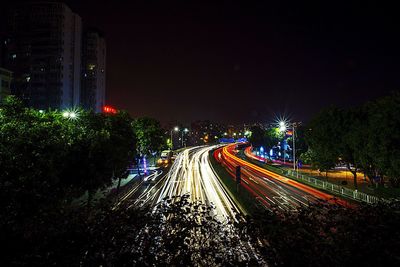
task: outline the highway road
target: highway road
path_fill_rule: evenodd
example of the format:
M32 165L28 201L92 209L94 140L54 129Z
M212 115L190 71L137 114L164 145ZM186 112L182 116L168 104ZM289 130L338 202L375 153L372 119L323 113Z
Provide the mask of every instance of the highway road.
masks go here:
M128 200L131 206L137 206L146 205L155 206L166 198L188 194L190 202L200 201L204 204L210 205L214 207L213 212L217 219L224 221L227 219L236 220L236 215L245 213L243 209L234 202L212 168L209 158L209 152L220 146L200 146L186 149L177 156L169 170L159 170L135 184L120 197L115 207Z
M302 205L308 206L311 203L316 203L321 201L327 201L331 203L347 206L347 202L343 200L337 199L334 196L318 190L262 168L237 157L235 149L236 145L232 144L219 149L215 151L214 156L220 163L224 165L226 169L232 176L235 180L235 170L236 166L241 166L242 176L242 181L241 186L252 194L265 208L270 209L274 207L284 210L296 210L296 208Z
M218 148L218 146L201 146L187 149L178 155L173 164L160 190L157 202L161 201L167 197L180 196L185 194L189 194L189 198L192 202L199 201L215 207L214 214L219 220L224 220L229 218L235 220L236 214L240 213L240 209L233 201L213 170L209 158L209 152L214 149Z

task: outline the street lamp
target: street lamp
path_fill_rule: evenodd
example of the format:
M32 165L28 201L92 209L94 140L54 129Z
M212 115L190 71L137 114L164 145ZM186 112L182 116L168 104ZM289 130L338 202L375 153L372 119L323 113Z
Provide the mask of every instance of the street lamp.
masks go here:
M179 127L175 126L177 127L173 127L175 128L170 130L171 144L171 150L173 150L173 136L172 135L173 131L178 132L179 131Z
M62 114L62 115L64 118L73 119L77 119L78 117L78 112L73 110L71 111L67 111L69 110L65 111Z
M296 170L296 163L295 148L295 125L296 127L295 123L292 123L292 127L293 131L292 131L293 147L293 168L295 172Z
M184 133L190 132L189 131L186 127L182 132L182 148L184 145Z
M287 129L287 124L285 120L281 120L278 122L279 130L281 133L285 133ZM286 142L283 143L284 159L284 165L286 161L286 148L285 146Z
M70 112L69 116L72 120L73 119L77 118L77 116L76 112L72 112L74 111Z
M293 170L296 171L296 163L295 146L295 129L296 125L294 122L292 123L289 123L289 125L291 124L292 128L292 140L293 144L292 148L293 154ZM288 124L286 120L282 120L280 121L279 122L279 131L282 132L286 132L287 128L288 128ZM284 163L285 161L286 151L284 148Z
M285 121L280 121L279 124L279 131L281 132L285 132L287 130L287 126Z

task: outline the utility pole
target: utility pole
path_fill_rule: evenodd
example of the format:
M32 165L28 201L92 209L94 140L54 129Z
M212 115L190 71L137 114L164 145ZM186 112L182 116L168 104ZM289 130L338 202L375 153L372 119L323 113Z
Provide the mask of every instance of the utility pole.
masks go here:
M169 149L173 150L173 141L172 136L173 138L172 133L172 128L170 131L170 136L171 148Z
M296 162L295 147L295 123L292 124L293 131L292 135L293 143L293 168L295 172L296 170Z

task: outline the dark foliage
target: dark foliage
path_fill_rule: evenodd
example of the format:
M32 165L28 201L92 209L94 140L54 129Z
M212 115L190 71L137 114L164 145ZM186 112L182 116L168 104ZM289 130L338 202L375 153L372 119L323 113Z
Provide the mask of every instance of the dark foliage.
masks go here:
M264 244L257 247L266 258L270 265L275 266L400 266L400 231L398 225L400 221L400 202L393 202L389 204L382 203L374 206L369 205L361 206L355 209L350 209L323 203L301 208L296 212L283 212L278 210L260 213L251 220L248 232L255 239L260 240L254 244Z
M345 110L333 107L324 110L317 114L309 124L305 137L310 149L307 154L307 158L311 161L313 167L325 171L332 169L336 164L341 163L345 165L352 173L354 177L354 184L357 188L357 172L361 171L370 178L371 183L379 182L383 183L385 178L394 187L400 187L400 166L399 162L400 154L400 93L394 93L390 96L384 97L359 107Z

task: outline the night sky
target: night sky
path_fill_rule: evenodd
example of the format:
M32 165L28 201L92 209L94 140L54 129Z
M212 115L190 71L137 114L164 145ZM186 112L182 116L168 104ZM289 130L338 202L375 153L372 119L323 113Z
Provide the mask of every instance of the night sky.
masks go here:
M315 112L326 106L335 105L343 107L353 106L386 94L399 88L400 30L397 9L393 6L383 6L382 1L353 3L334 1L307 1L308 4L295 4L285 1L148 1L66 1L71 8L82 17L86 27L95 26L104 32L107 42L107 103L121 109L126 109L134 116L152 116L164 122L174 120L189 122L198 119L209 119L225 123L262 122L271 121L276 115L285 114L296 120L308 121Z

